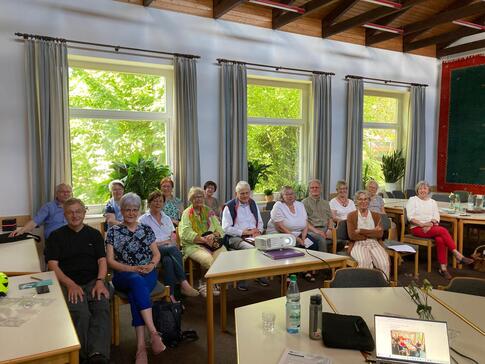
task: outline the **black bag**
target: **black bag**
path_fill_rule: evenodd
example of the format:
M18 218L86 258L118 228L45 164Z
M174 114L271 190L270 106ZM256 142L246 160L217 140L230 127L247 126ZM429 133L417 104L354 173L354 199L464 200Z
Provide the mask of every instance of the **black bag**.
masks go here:
M38 242L42 239L38 236L34 234L28 233L26 233L12 237L8 237L10 233L3 233L5 234L0 234L0 244L3 243L8 243L29 239L33 239Z
M157 331L161 333L164 344L172 348L177 346L181 341L194 341L198 339L197 333L193 330L181 331L181 322L183 309L181 303L175 303L163 301L155 301L152 308L153 320Z
M370 352L374 350L375 346L374 340L366 323L360 316L344 315L326 312L322 312L322 338L325 346L335 348L350 349Z

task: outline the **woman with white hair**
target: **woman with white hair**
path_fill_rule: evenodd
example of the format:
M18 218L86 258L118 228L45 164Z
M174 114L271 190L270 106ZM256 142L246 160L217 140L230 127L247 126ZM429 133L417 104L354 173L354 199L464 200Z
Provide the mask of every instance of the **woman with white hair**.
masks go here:
M439 211L436 201L430 198L429 193L430 189L427 181L420 181L416 186L416 196L411 197L406 204L406 208L407 218L410 223L410 233L418 237L427 238L432 238L435 240L437 255L437 259L440 265L439 272L446 279L451 280L452 276L447 269L447 254L450 249L460 264L469 264L473 263L473 259L465 257L456 249L456 245L447 229L439 225L440 219Z
M346 181L339 180L336 185L337 196L332 199L329 203L333 216L334 221L338 222L347 219L347 215L351 212L356 210L355 204L352 200L348 198L348 186Z
M119 225L123 220L119 203L121 199L124 194L124 183L120 180L114 180L109 183L109 189L111 194L111 198L107 203L105 209L104 216L109 227L115 225Z
M358 191L355 195L355 200L357 203L357 210L349 213L347 216L347 229L350 240L349 248L351 256L358 262L358 266L364 268L376 268L383 272L389 278L389 269L390 267L389 258L383 246L379 240L383 237L383 232L380 215L376 212L370 211L369 206L370 198L367 191Z
M107 232L106 243L106 251L108 264L114 271L112 282L116 289L126 293L130 302L132 317L132 323L136 331L137 343L136 364L144 364L148 362L145 344L145 325L150 334L152 351L156 355L165 350L165 346L160 335L157 331L153 321L150 294L157 282L157 272L155 268L160 260L160 254L153 230L148 226L138 223L138 219L141 202L140 197L133 193L127 193L120 199L120 207L123 218L122 224L112 226Z
M384 201L382 197L377 194L379 186L377 182L374 180L370 180L367 184L366 189L369 195L370 199L369 206L369 210L381 214L386 214L384 207Z

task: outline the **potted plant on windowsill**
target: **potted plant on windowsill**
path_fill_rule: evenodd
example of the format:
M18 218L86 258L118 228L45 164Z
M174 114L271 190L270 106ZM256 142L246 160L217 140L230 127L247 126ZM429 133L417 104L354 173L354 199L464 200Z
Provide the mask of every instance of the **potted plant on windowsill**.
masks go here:
M404 175L406 166L405 159L402 154L402 150L397 150L389 154L382 156L382 171L384 176L386 187L386 191L393 192L391 191L400 190L400 184L398 183Z
M154 157L145 157L140 154L134 154L127 159L127 160L114 162L110 167L114 170L110 175L111 179L117 179L122 180L125 184L125 192L133 192L140 196L143 203L142 210L146 210L146 200L149 194L158 188L161 179L171 175L171 172L168 166L160 164Z
M271 165L262 163L256 160L248 161L248 182L252 191L254 191L257 183L263 181L267 181L268 177L270 173L268 170Z
M264 191L265 201L268 202L272 202L274 200L273 191L272 189L265 189Z

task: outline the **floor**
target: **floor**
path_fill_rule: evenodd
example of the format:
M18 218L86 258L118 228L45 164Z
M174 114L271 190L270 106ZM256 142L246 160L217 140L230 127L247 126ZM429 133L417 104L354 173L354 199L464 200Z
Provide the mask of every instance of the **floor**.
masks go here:
M221 333L219 329L218 300L215 300L215 320L216 364L228 364L237 363L234 321L234 308L279 297L279 278L275 278L268 287L260 287L255 281L251 282L247 292L241 292L232 288L228 290L228 333ZM182 330L195 329L199 335L199 341L182 343L177 348L169 348L157 357L149 356L149 363L206 363L206 320L205 301L201 296L184 300L185 310L182 325ZM128 304L121 307L121 318L122 326L120 347L112 347L111 362L116 364L133 363L136 350L136 344L134 330L130 325L131 317ZM420 273L419 282L426 278L436 287L440 285L446 285L447 281L437 273L437 264L431 273L426 273L426 264L424 260L420 262ZM406 285L412 280L413 264L413 256L403 262L399 270L399 286ZM322 287L324 279L328 272L320 271L317 277L317 281L313 283L306 282L303 278L299 278L298 283L301 291ZM450 273L454 276L468 276L485 278L485 273L474 272L469 266L461 270L450 269ZM424 250L420 257L425 258Z

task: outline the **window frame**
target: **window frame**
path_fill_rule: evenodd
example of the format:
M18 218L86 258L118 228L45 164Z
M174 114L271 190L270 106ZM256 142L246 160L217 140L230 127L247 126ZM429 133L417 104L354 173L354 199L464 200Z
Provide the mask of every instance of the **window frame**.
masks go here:
M301 90L301 118L297 119L283 118L250 117L248 114L247 118L248 124L256 125L277 126L294 126L299 128L298 139L298 160L297 181L294 182L304 183L303 178L307 175L309 167L304 162L309 160L309 148L304 146L311 143L304 143L305 139L308 139L309 127L311 85L311 81L280 79L251 75L247 75L247 85L256 85L279 88L291 88Z

